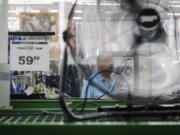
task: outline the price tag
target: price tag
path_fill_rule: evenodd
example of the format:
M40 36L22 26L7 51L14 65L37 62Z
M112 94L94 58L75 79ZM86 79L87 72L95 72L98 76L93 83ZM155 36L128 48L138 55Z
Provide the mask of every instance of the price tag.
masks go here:
M11 70L22 71L48 71L49 69L49 51L48 42L46 41L12 41L11 43L10 60Z

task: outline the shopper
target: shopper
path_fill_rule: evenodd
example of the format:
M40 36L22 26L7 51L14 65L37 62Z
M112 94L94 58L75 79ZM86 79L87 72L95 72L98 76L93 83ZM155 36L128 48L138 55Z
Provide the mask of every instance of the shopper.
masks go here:
M89 79L90 80L97 85L92 85L92 83L88 83L91 81L86 81L83 85L81 96L83 98L88 97L86 98L91 98L98 99L102 98L107 95L106 94L100 91L99 88L103 88L103 90L105 90L111 93L116 93L118 90L116 85L116 81L114 76L112 72L113 70L113 59L111 54L103 53L105 54L100 54L97 58L97 60L98 72L92 75Z

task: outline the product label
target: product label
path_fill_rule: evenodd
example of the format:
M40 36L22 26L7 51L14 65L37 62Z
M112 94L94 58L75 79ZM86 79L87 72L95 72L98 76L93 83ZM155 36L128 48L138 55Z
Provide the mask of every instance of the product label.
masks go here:
M10 56L10 60L11 70L22 71L48 71L49 69L49 51L48 42L46 41L12 41L11 44Z

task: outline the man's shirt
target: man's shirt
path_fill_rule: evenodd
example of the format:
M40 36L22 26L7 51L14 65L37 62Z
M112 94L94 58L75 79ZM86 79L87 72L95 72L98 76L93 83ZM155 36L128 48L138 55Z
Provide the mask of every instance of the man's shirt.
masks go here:
M115 93L118 92L117 86L116 85L116 81L113 75L111 75L110 81L106 81L102 75L100 74L99 74L93 78L92 81L97 85L105 90L106 90L111 93ZM99 90L98 89L98 88L88 83L88 81L85 81L83 85L81 96L81 98L85 98L86 96L86 89L87 91L87 98L93 98L98 99L104 96L105 94ZM94 76L93 74L92 76Z

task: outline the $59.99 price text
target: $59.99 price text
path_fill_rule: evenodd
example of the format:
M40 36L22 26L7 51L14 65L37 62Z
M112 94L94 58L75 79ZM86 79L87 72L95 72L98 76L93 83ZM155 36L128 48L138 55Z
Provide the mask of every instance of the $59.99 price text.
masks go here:
M28 64L26 65L31 65L35 62L39 61L40 59L40 57L38 56L19 56L18 59L18 63L21 65Z

